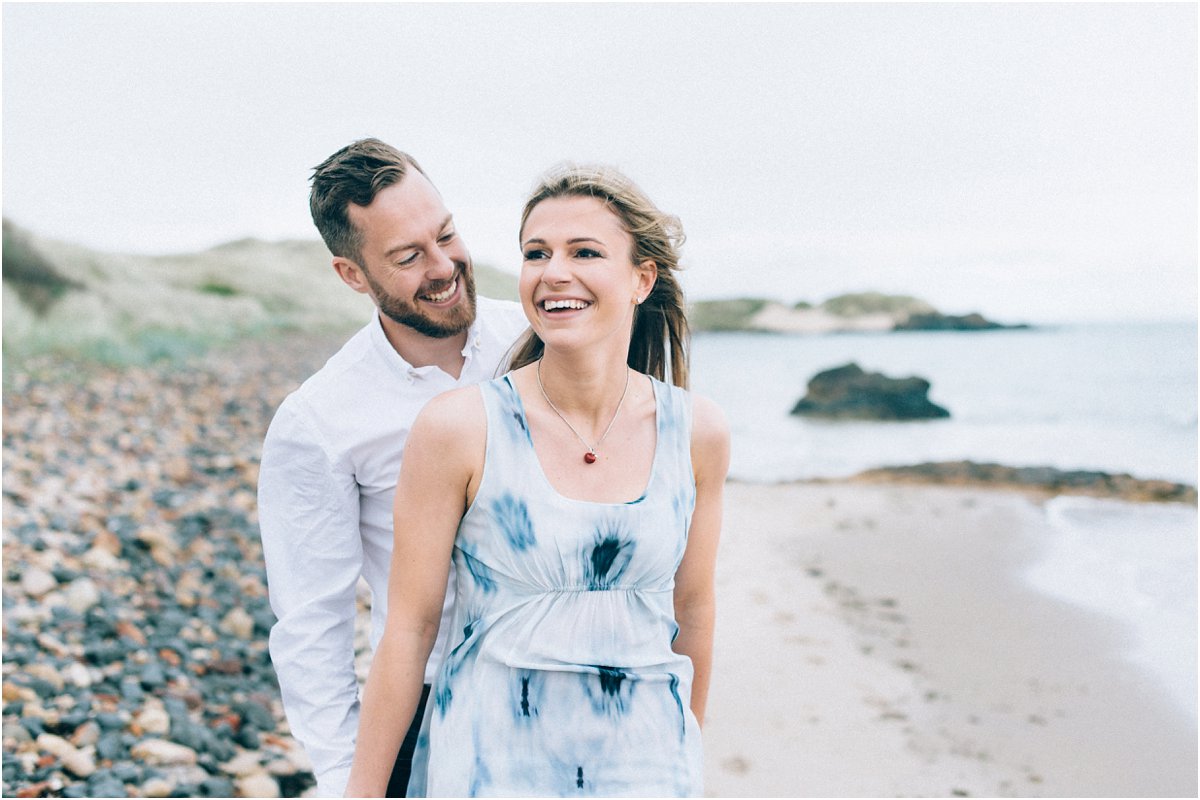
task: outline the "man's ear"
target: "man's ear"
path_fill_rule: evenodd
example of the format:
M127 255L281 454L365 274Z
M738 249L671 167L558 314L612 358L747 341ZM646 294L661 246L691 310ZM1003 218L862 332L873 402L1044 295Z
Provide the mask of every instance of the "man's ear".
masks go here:
M334 269L343 282L355 291L361 293L369 293L369 286L365 279L363 269L355 262L347 258L334 256L332 263Z

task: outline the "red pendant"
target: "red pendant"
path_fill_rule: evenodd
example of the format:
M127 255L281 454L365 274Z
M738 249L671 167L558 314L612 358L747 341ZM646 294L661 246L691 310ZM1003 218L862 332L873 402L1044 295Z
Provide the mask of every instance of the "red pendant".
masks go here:
M595 463L597 459L596 453L588 451L590 452L585 453L583 457L585 463L590 464Z

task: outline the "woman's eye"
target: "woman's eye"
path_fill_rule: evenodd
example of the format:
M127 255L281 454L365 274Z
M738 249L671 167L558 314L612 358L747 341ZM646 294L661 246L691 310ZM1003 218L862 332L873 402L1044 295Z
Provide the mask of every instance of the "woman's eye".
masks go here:
M453 231L449 231L441 236L438 241L442 244L446 244L454 240L457 233Z
M598 251L588 248L582 248L576 252L576 257L588 259L593 258L598 258L602 257Z
M533 249L525 251L524 255L526 261L542 259L546 257L546 251L539 249Z

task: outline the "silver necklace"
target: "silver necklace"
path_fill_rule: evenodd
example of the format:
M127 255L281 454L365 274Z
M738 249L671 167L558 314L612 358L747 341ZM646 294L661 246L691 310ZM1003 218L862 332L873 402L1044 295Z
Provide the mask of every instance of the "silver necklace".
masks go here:
M602 444L612 429L619 414L629 386L631 370L627 367L625 384L622 394L608 426L594 446L589 444L559 410L549 398L542 381L541 368L542 359L538 359L536 372L539 388L548 405L588 450L582 457L586 464L594 464L597 459L596 449Z

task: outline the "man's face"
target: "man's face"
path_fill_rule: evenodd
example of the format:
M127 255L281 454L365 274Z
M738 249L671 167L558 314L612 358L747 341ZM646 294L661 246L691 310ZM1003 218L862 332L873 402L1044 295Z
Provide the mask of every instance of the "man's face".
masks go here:
M455 230L452 218L435 189L425 176L416 170L410 170L401 181L380 191L368 206L349 205L348 216L362 237L359 268L369 293L382 313L395 322L428 337L447 338L465 331L475 319L475 287L469 253Z

